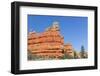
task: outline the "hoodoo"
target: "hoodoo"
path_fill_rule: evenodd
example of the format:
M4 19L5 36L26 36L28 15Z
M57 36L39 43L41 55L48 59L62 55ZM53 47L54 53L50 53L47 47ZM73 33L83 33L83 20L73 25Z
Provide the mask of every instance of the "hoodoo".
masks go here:
M46 28L44 32L39 33L35 32L29 32L28 37L28 51L33 55L38 56L45 59L51 59L49 58L58 59L62 57L63 57L64 54L62 49L64 49L64 48L62 48L64 45L64 38L60 33L59 23L55 21L51 26L51 27ZM72 50L72 46L70 45L66 45L65 44L65 50L66 48L68 53L69 53L68 51L69 49L71 55ZM67 48L68 46L68 50Z

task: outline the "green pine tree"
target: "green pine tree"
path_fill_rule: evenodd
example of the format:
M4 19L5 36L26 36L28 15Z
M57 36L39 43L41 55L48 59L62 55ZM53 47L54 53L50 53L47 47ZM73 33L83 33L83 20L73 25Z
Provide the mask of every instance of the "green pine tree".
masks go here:
M81 58L85 58L84 53L85 55L85 50L84 46L81 46Z

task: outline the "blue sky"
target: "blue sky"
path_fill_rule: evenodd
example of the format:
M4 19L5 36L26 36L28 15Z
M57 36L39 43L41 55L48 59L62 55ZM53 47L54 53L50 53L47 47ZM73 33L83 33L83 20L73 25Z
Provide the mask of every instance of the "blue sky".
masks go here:
M46 15L28 15L28 32L33 31L39 32L43 32L45 29L51 25L53 25L51 24L55 21L58 21L59 22L60 30L61 33L63 37L64 35L64 43L68 43L70 42L73 46L73 47L76 51L80 51L81 49L82 44L87 52L87 50L88 46L87 48L88 42L87 44L88 40L87 42L88 37L87 39L88 35L87 36L88 32L88 18L86 17L72 16L52 16L48 15L50 16Z

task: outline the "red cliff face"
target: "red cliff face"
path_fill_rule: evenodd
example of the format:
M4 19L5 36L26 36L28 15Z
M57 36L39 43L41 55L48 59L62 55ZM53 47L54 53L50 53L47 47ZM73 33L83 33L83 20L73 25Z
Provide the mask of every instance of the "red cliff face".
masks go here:
M56 58L62 57L63 56L62 49L63 45L64 47L64 40L60 33L59 27L57 22L54 22L52 26L48 28L43 32L42 33L30 32L28 36L28 51L29 51L33 54L40 56L43 56L49 58L47 57L54 56ZM72 50L72 47L69 46L65 46L67 50L67 47L69 51L69 49Z

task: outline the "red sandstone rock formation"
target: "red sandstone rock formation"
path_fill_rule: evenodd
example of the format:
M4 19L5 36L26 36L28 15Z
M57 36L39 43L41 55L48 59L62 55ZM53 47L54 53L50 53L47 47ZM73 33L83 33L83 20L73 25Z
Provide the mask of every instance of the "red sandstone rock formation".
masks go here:
M69 55L73 57L74 54L72 45L69 43L68 43L64 45L64 52L68 55Z
M66 53L68 53L72 55L72 45L68 44L64 45L64 40L63 36L61 36L58 22L54 22L52 26L48 28L43 32L42 33L30 32L28 36L28 51L29 51L33 54L40 56L44 56L48 58L48 57L53 56L56 58L62 57L64 54L62 52L62 47L64 46L66 50Z

